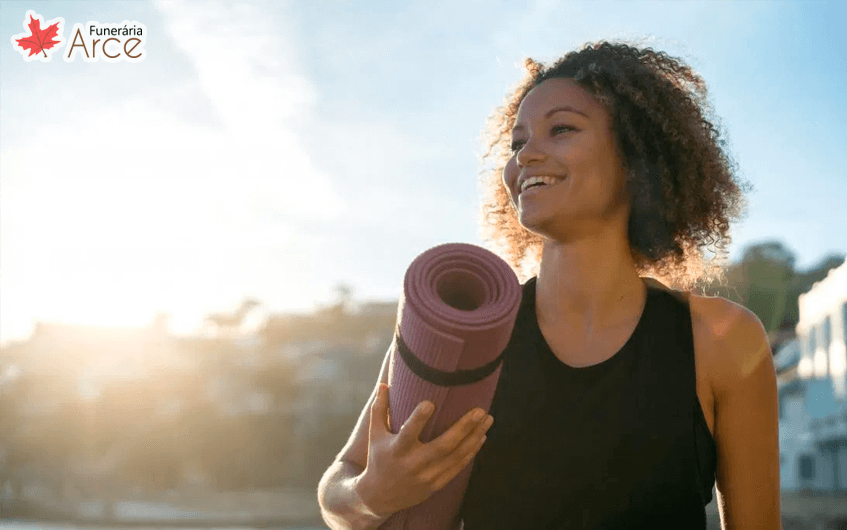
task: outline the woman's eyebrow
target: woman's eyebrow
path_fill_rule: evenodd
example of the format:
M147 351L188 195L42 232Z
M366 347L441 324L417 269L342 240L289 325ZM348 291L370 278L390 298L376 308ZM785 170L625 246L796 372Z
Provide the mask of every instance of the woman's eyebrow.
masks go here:
M545 119L550 117L553 114L557 112L570 112L578 114L588 118L587 114L573 107L567 106L560 106L549 110L544 116ZM524 125L516 125L512 130L512 131L524 129Z

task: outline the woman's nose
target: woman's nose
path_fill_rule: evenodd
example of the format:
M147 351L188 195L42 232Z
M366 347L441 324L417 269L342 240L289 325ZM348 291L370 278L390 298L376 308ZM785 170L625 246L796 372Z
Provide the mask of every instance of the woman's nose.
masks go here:
M519 166L527 166L533 162L541 159L545 156L542 151L538 149L536 142L529 140L521 147L516 156L516 160Z

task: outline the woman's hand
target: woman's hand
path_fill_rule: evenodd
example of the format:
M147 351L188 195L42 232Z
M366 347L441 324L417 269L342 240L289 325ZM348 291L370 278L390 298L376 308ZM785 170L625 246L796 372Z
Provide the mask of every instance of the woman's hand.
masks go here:
M388 424L388 385L381 385L376 399L371 409L367 468L357 479L356 490L366 506L377 515L388 515L421 503L445 486L470 463L486 439L485 433L494 421L481 408L470 411L437 438L427 443L420 442L419 437L424 427L434 411L434 404L423 400L396 434L390 432ZM479 412L479 419L475 417L474 412Z

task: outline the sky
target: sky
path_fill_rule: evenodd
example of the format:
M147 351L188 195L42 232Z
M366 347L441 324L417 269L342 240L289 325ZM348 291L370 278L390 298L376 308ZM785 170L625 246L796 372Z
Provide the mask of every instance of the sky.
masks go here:
M741 176L753 185L747 217L733 228L730 259L737 259L746 245L777 238L796 254L798 268L811 267L829 253L847 253L847 160L847 106L842 101L847 78L847 8L843 2L648 2L340 1L316 2L0 2L0 344L28 337L37 321L136 327L150 324L157 312L169 313L174 333L195 333L208 313L233 311L246 296L260 299L266 312L308 311L333 302L339 281L352 286L354 301L398 299L407 265L424 250L447 241L481 244L477 223L479 158L484 122L522 76L523 57L550 62L585 43L602 39L630 39L685 59L703 76ZM65 61L73 25L143 23L145 59L116 62ZM47 21L63 17L65 41L47 62L27 60L12 44L31 8Z

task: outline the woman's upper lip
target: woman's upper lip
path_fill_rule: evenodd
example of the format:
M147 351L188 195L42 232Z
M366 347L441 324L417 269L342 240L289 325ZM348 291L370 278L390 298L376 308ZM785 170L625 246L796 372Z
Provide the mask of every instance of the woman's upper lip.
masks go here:
M550 177L558 179L565 179L567 176L561 176L550 173L545 173L539 172L534 174L526 175L518 179L517 184L517 190L519 194L522 192L523 183L527 180L534 177Z

